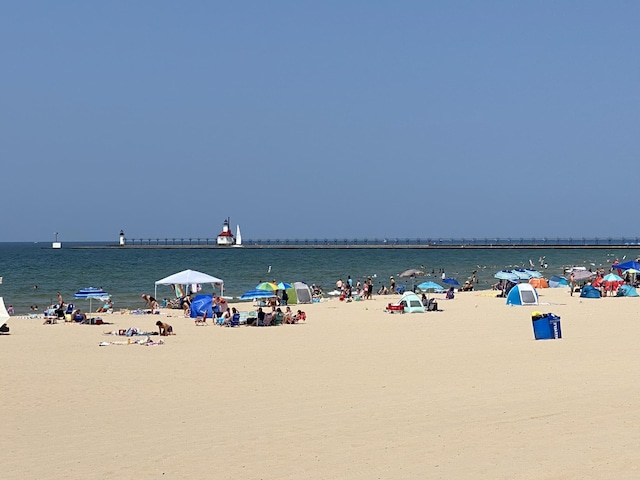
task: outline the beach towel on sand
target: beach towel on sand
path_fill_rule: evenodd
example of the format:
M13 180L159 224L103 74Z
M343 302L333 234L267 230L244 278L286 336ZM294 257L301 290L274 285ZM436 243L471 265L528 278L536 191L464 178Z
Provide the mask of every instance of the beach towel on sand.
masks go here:
M134 345L153 346L164 345L164 341L161 339L157 341L153 341L148 337L143 338L133 341L129 338L127 341L123 341L101 342L98 346L122 345Z

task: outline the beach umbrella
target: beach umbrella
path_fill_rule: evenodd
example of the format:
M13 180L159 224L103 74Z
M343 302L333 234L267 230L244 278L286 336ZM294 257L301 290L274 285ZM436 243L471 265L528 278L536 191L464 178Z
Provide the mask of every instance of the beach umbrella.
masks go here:
M430 292L434 292L440 290L440 291L444 290L444 287L432 281L428 281L422 283L417 286L417 288L428 293ZM429 298L427 294L427 299Z
M88 287L77 291L74 295L74 299L88 299L90 304L89 312L92 312L92 299L106 300L111 296L101 288L92 287Z
M518 279L518 276L514 273L508 270L504 270L497 272L494 276L496 279L513 281Z
M634 268L630 268L626 270L622 273L626 275L627 273L631 274L635 274L640 273L640 270Z
M610 282L623 281L623 279L619 276L615 274L611 273L609 274L608 274L603 277L603 281Z
M408 269L398 275L398 276L403 278L410 277L412 280L412 286L411 288L413 292L414 284L414 278L417 276L424 275L424 272L420 270L416 269Z
M279 288L277 284L272 282L263 282L258 285L254 288L257 290L273 291L277 291Z
M277 284L278 290L284 290L289 289L294 287L290 284L285 282L280 282Z
M511 271L517 276L519 280L528 280L533 277L523 269L515 269Z
M575 281L581 281L586 280L592 277L594 274L593 272L586 270L576 270L572 272L574 276Z
M635 269L639 271L640 273L640 263L635 261L629 261L622 263L612 264L612 268L615 268L621 270L621 271L629 269Z
M271 298L277 296L271 291L263 290L259 289L255 289L244 293L239 298L242 300L248 300L264 298Z
M403 278L408 277L413 277L417 276L424 275L424 272L420 270L416 269L408 269L398 275L398 276Z
M550 288L568 287L568 283L567 279L561 276L553 275L555 276L550 277L548 281L548 284Z
M435 282L431 281L427 281L422 283L417 286L418 289L427 291L430 290L434 291L439 290L444 290L445 288Z
M529 273L530 278L542 278L543 276L541 273L533 269L524 269L524 270L528 275Z
M462 285L454 278L450 278L450 277L442 280L442 282L447 284L451 286L455 286L459 287Z

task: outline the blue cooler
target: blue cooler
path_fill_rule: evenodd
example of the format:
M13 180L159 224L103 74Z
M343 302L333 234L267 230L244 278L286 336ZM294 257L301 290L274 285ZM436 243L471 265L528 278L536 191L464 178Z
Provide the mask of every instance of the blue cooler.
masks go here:
M537 315L532 315L532 319L534 334L536 340L545 339L557 339L562 338L560 319L560 317L548 312L547 314Z

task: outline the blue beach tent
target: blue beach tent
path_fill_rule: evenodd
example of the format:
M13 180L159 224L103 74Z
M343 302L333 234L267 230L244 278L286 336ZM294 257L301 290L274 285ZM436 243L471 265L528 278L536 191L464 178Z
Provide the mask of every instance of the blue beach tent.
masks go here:
M536 289L529 283L520 283L513 286L507 296L506 305L515 305L519 306L524 305L538 305L538 294Z
M580 296L580 297L585 298L601 298L601 296L600 291L591 285L586 285L581 289Z
M616 296L620 296L637 297L639 296L636 290L633 286L629 285L621 285L618 290Z

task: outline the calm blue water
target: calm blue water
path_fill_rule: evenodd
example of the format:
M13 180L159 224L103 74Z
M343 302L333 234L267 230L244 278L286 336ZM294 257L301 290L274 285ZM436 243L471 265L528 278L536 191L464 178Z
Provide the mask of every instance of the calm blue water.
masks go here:
M517 265L528 267L530 258L537 266L539 257L544 256L548 266L544 275L561 274L565 265L603 266L608 268L615 258L635 259L640 249L543 249L499 249L404 250L396 249L304 250L231 248L227 249L73 249L66 243L60 251L51 249L50 244L4 243L0 245L0 274L3 278L0 290L6 305L13 304L17 314L30 313L29 306L35 304L41 308L55 302L57 290L61 292L66 301L72 301L73 293L87 286L102 287L112 295L116 309L142 307L140 293L154 293L155 281L182 270L195 269L225 280L225 295L238 296L262 281L300 281L322 285L325 291L331 290L339 278L346 279L349 274L354 280L373 275L376 289L383 283L387 284L391 275L395 276L397 284L411 284L411 279L401 279L396 276L405 269L425 267L427 272L435 271L432 279L439 281L438 269L444 268L447 275L455 277L462 283L476 270L480 288L488 288L494 281L493 276L496 271ZM171 288L159 285L157 293L159 299L172 296Z

